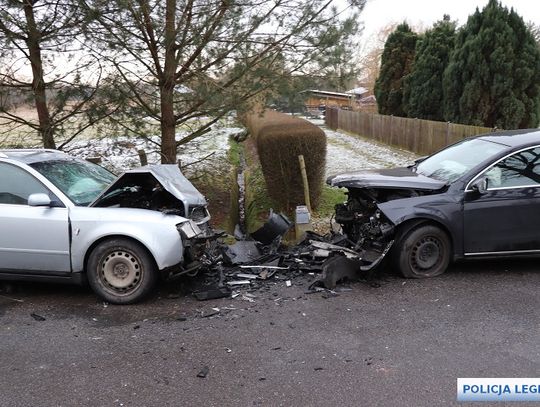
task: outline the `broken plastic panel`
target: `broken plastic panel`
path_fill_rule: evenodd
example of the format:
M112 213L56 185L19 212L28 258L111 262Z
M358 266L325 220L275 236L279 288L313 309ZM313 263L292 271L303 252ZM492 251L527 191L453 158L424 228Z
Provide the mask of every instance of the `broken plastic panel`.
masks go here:
M292 225L292 223L285 215L281 213L277 214L271 211L268 219L266 223L260 228L251 234L252 238L265 245L269 245L278 237L285 235Z

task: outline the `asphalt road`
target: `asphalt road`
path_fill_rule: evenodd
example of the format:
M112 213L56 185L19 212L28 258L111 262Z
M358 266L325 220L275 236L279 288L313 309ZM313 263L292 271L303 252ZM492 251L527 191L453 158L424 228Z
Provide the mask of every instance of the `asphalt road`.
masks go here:
M68 286L22 284L12 293L0 293L0 316L1 406L435 406L456 404L456 378L461 377L540 377L540 309L538 260L460 263L441 277L428 280L405 280L393 275L384 276L375 287L360 281L333 298L318 294L305 294L306 278L298 278L288 288L283 281L269 283L250 297L199 302L186 295L175 295L181 286L162 286L158 295L137 306L112 306L99 301L88 289ZM219 308L219 314L202 317L214 308ZM197 376L205 367L209 369L205 378Z

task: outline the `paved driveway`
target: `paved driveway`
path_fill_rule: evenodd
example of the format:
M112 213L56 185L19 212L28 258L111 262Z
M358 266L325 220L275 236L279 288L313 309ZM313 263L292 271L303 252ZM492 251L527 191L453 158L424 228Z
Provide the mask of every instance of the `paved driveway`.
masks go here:
M305 294L307 278L298 276L288 288L283 280L275 281L252 293L253 297L197 302L189 296L177 295L182 286L163 286L159 295L138 306L115 306L103 304L86 289L65 286L21 285L16 292L0 296L0 348L2 395L0 404L7 406L120 406L331 406L430 406L455 404L456 377L537 377L540 370L540 309L538 261L478 262L454 266L446 275L430 280L407 280L388 274L373 286L364 282L355 283L335 297L319 294ZM209 368L205 378L196 377L205 367Z

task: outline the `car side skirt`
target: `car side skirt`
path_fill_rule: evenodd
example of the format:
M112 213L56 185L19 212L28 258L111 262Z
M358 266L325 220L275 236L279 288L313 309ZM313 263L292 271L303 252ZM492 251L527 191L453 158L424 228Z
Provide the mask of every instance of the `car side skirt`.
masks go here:
M511 256L521 256L540 255L540 250L519 250L517 251L503 251L487 252L465 253L464 256L467 257L488 257Z
M85 280L84 274L80 272L76 272L64 274L38 273L23 273L19 271L0 270L0 281L18 281L41 282L61 283L82 285Z

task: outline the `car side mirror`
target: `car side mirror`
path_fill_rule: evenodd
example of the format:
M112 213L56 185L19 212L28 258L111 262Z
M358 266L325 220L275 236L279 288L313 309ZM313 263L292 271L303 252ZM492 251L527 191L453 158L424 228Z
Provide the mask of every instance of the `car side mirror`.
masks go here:
M478 193L482 195L486 193L488 188L488 179L487 177L483 177L474 181L471 185L471 190Z
M28 198L28 205L31 206L35 207L42 206L51 206L52 201L48 195L44 193L33 193L35 194L31 194Z

